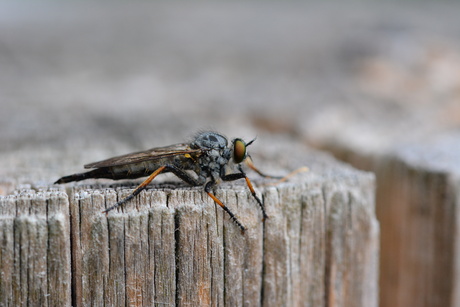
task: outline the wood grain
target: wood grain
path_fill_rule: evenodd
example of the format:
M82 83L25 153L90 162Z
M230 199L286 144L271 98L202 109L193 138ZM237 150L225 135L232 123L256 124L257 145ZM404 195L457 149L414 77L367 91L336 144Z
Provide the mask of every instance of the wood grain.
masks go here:
M57 306L69 306L71 302L71 272L70 249L70 229L68 209L68 199L65 193L54 190L44 191L24 190L19 194L0 199L0 226L1 232L0 261L0 305L5 306L33 305L38 306L48 305Z
M376 210L381 229L380 262L380 305L393 307L414 306L460 306L460 292L458 255L459 197L460 134L452 131L428 136L419 142L414 141L394 148L390 154L376 154L368 156L364 153L365 149L359 147L344 149L333 146L329 149L335 152L338 157L358 167L375 171L377 177Z
M248 230L243 234L222 209L216 206L201 188L150 188L121 208L106 215L101 211L130 193L133 189L102 187L75 186L67 192L52 190L41 192L24 190L18 194L1 198L1 244L0 264L2 271L0 281L1 305L44 304L68 306L99 305L119 306L124 305L147 306L153 305L206 306L228 305L237 306L377 306L377 292L378 227L373 210L373 176L357 172L344 172L337 178L308 174L299 175L288 182L265 186L260 185L256 188L264 200L269 219L263 221L260 209L243 182L219 186L215 191L217 197L232 209Z
M299 182L285 183L260 189L270 218L262 223L260 209L243 185L217 189L216 195L232 208L247 230L244 235L220 207L216 207L203 191L197 188L186 188L167 190L148 190L141 193L140 197L117 212L102 214L103 209L127 194L130 190L112 190L74 189L72 203L72 224L81 226L73 230L74 246L75 271L80 273L73 278L79 303L147 306L153 304L201 305L270 306L276 305L293 306L377 306L377 291L378 227L373 214L372 177L365 176L353 185L333 183L322 187Z

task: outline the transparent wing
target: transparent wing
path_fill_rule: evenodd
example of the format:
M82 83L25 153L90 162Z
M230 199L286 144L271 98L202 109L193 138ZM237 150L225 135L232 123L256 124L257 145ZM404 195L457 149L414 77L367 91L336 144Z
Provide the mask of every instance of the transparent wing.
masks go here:
M88 164L83 167L86 168L96 168L116 166L129 164L160 159L173 156L189 154L189 155L198 156L201 154L202 150L200 149L192 149L189 144L176 144L168 146L153 148L148 150L137 152L127 154Z

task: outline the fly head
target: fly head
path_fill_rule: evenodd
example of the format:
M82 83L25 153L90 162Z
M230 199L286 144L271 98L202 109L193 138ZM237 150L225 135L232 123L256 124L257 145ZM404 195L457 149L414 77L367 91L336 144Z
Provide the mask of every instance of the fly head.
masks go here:
M255 139L247 143L243 140L239 138L237 138L232 141L232 157L234 164L238 164L242 162L246 159L247 155L247 147L252 144L255 140Z

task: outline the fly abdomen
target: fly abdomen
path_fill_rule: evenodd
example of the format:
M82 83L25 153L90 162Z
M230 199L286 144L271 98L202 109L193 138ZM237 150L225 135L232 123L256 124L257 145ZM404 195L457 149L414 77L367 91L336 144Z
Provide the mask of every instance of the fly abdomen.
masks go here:
M54 183L56 184L61 184L70 182L79 181L91 178L113 178L113 176L110 171L106 168L98 168L100 169L95 169L84 173L80 173L74 174L67 176L65 176L59 179Z
M99 168L83 173L78 173L63 177L56 181L55 184L61 184L70 182L79 181L92 178L104 178L116 180L125 179L133 179L147 176L155 170L150 163L146 162L140 163L123 165L119 166L105 167Z
M148 176L162 165L154 165L154 163L144 162L140 162L142 163L126 164L127 165L113 166L108 168L112 176L108 177L115 180L120 179L131 179ZM102 178L108 178L107 176Z

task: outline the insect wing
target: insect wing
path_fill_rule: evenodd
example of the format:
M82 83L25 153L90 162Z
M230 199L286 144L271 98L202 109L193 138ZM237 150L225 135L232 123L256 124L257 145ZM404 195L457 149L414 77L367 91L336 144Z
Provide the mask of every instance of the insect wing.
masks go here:
M86 168L96 168L116 166L142 162L149 161L180 155L185 155L187 154L197 156L201 155L202 149L195 149L191 148L189 144L176 144L168 146L153 148L148 150L137 152L110 158L105 160L88 164L83 167Z

